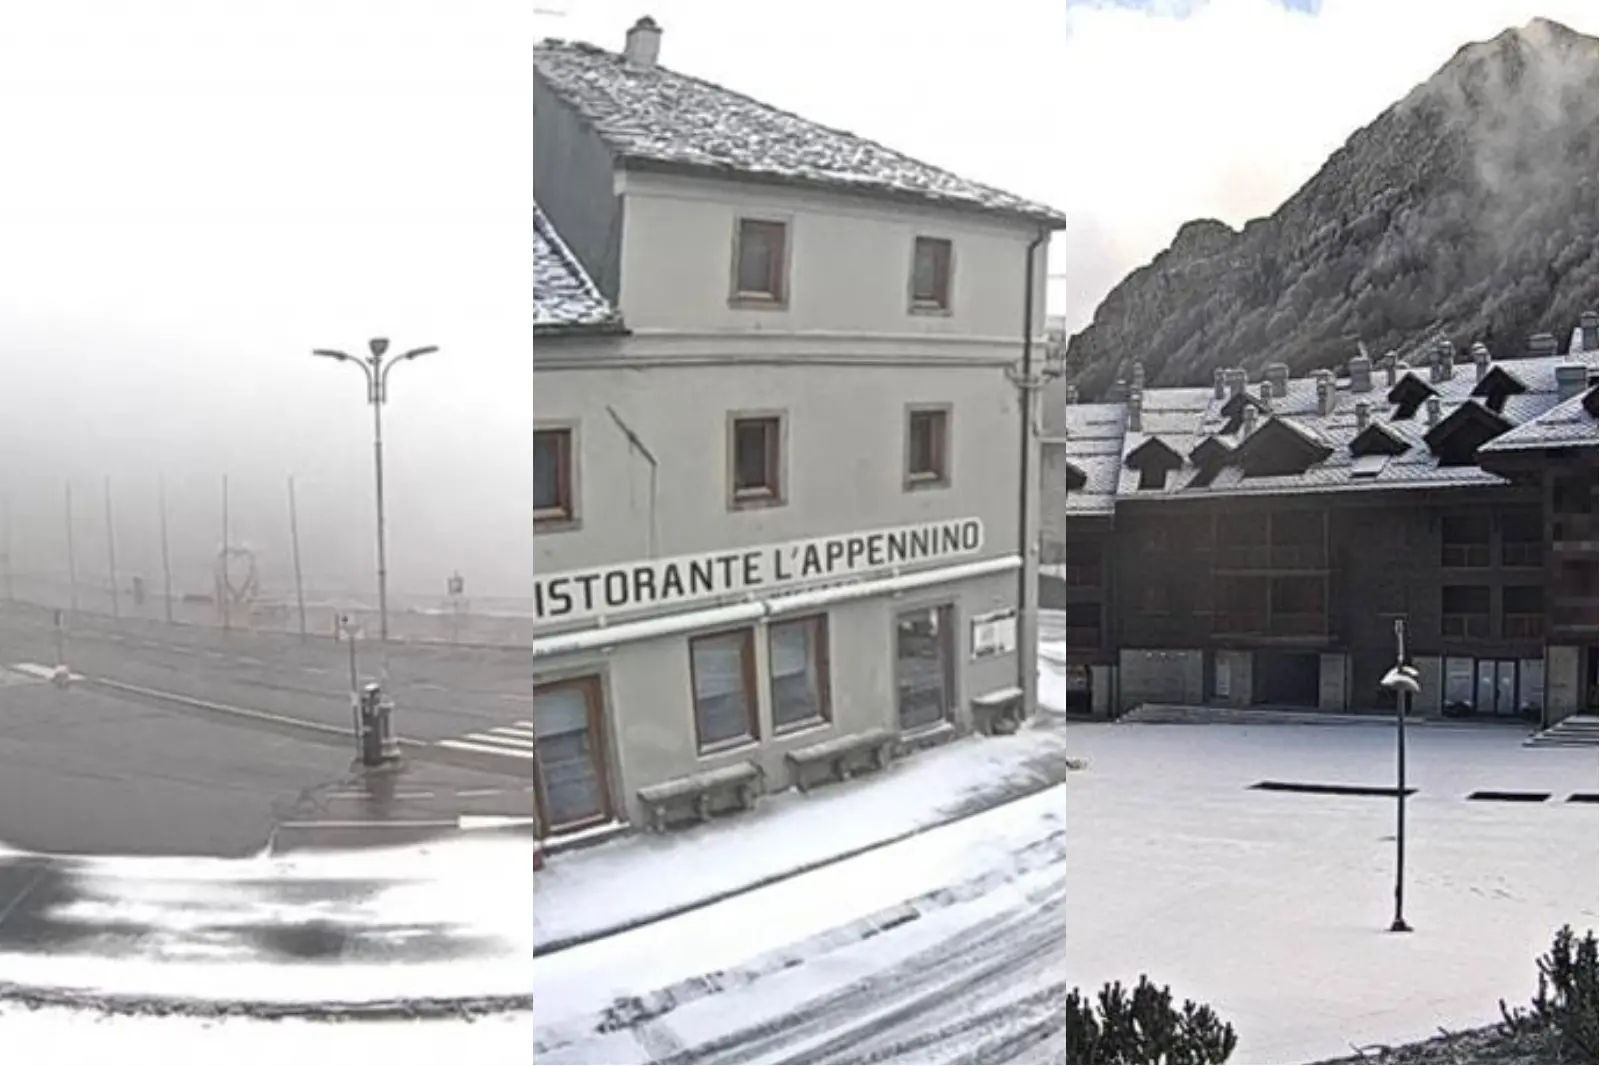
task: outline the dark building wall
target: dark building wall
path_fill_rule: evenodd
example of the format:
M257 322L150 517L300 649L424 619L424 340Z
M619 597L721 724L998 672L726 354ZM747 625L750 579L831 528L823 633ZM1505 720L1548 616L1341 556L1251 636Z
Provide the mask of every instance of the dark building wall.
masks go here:
M576 114L549 91L535 71L533 82L533 194L564 240L603 293L613 304L619 300L620 254L622 214L621 198L614 194L614 159L606 145Z

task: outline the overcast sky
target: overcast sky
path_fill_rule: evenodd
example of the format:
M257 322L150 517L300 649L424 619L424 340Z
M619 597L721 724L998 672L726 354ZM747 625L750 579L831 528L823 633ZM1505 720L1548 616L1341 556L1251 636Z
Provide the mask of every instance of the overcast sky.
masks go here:
M1039 0L928 3L921 0L809 0L805 4L738 0L536 0L537 7L566 15L535 14L539 35L585 39L618 51L631 21L648 12L663 25L662 62L828 124L852 130L958 172L1049 203L1066 213L1070 226L1054 245L1051 309L1080 329L1115 282L1165 248L1183 221L1213 216L1235 225L1271 211L1305 181L1346 138L1442 65L1458 47L1542 15L1594 34L1600 27L1600 4L1586 0L1157 0L1121 3Z
M11 503L16 568L64 568L65 478L75 481L78 570L86 576L105 572L103 477L112 476L120 571L159 580L157 475L168 479L174 568L204 591L221 534L221 475L229 474L234 538L263 553L263 577L282 591L290 573L286 477L296 474L307 580L373 589L372 420L359 369L311 358L313 346L362 351L369 336L388 335L398 349L437 344L441 353L395 369L385 410L392 588L442 595L451 569L461 569L471 593L525 596L531 580L529 438L532 375L529 359L530 13L513 0L229 0L225 2L8 0L0 41L0 476Z

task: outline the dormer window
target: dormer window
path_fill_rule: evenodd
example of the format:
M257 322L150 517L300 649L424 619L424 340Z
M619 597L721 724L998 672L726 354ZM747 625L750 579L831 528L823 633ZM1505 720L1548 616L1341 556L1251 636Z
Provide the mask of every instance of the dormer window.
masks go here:
M952 242L948 239L920 236L915 239L911 283L911 306L913 311L949 312L951 305L951 272L953 253Z
M1424 437L1424 441L1437 459L1440 466L1467 466L1476 463L1477 449L1512 428L1512 424L1500 415L1489 411L1477 403L1469 401L1463 403L1431 429Z
M1240 392L1229 398L1220 409L1220 413L1227 422L1219 432L1226 435L1238 433L1244 424L1246 408L1252 408L1259 413L1266 411L1266 406L1258 399L1245 392Z
M1274 417L1249 437L1236 451L1235 458L1245 477L1298 476L1304 474L1313 466L1327 459L1332 453L1333 449L1291 421Z
M1161 490L1166 488L1169 473L1183 466L1183 457L1159 438L1150 437L1129 453L1125 460L1125 466L1139 472L1139 490Z
M1369 424L1350 441L1349 448L1350 454L1357 458L1376 456L1392 457L1400 455L1409 450L1409 445L1403 437L1379 423L1374 422Z
M1488 410L1499 414L1503 409L1506 401L1510 396L1525 393L1527 389L1523 382L1502 367L1496 366L1491 368L1477 384L1470 395L1476 398L1481 398Z
M1437 395L1436 390L1413 374L1408 373L1398 381L1388 394L1387 401L1396 406L1392 418L1396 421L1410 420L1428 398Z
M745 218L737 221L732 301L737 304L782 308L787 302L787 224L780 221Z

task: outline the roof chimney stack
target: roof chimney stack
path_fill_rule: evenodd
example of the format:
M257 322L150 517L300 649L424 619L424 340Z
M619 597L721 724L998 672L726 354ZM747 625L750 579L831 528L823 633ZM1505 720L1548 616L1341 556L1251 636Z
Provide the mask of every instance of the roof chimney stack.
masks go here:
M1265 381L1271 385L1271 395L1279 398L1286 397L1288 388L1289 368L1285 363L1272 363L1265 368Z
M1332 413L1336 403L1336 380L1331 373L1325 370L1318 370L1315 375L1319 415L1326 417Z
M1474 343L1471 349L1471 353L1476 370L1476 380L1481 382L1490 370L1491 356L1487 346L1480 341Z
M1241 439L1249 437L1255 430L1257 423L1257 410L1254 405L1246 405L1242 413L1241 431Z
M1262 381L1259 386L1259 398L1264 409L1270 411L1272 407L1272 402L1274 395L1274 387L1272 383L1268 381Z
M1142 433L1142 411L1143 389L1141 385L1136 382L1129 390L1127 404L1128 415L1127 420L1127 426L1129 430Z
M1450 381L1453 377L1455 354L1453 346L1447 339L1441 338L1434 347L1431 358L1433 373L1433 380L1437 382Z
M1229 396L1240 396L1246 391L1247 383L1247 375L1243 368L1233 368L1228 371L1229 379Z
M1361 401L1356 404L1356 424L1358 432L1363 431L1370 425L1371 417L1371 406L1369 402L1365 401Z
M1600 313L1593 311L1585 311L1580 317L1580 324L1579 328L1582 336L1582 350L1586 352L1600 350Z
M1530 335L1528 342L1528 353L1530 357L1547 357L1556 356L1558 349L1558 344L1553 334L1545 332Z
M1364 393L1372 391L1372 365L1370 357L1365 354L1361 354L1351 359L1349 363L1349 371L1352 393Z
M1441 402L1439 397L1432 396L1427 399L1427 420L1429 427L1436 426L1440 420L1441 410Z
M1222 401L1227 395L1227 369L1220 367L1215 367L1213 373L1213 399Z
M625 41L624 56L628 64L644 69L655 69L659 55L662 30L652 17L647 15L640 18L627 32Z
M1587 388L1589 368L1581 363L1561 364L1556 367L1556 378L1558 397L1560 401L1565 401L1584 392Z
M1064 391L1066 405L1074 405L1078 403L1079 399L1079 391L1077 385L1067 384Z
M1394 350L1390 350L1383 359L1386 375L1386 384L1391 388L1397 383L1399 364L1398 353Z

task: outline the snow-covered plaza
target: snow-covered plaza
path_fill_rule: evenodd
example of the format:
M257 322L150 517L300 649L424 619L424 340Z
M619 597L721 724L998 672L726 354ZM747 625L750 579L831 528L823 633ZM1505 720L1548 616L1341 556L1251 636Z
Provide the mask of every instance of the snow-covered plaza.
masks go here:
M1408 730L1408 783L1405 915L1415 932L1392 935L1395 811L1393 797L1317 795L1251 789L1257 782L1393 787L1395 767L1393 726L1371 725L1261 726L1096 724L1070 728L1068 749L1089 764L1067 780L1068 902L1066 969L1070 985L1089 987L1146 974L1182 996L1210 1003L1240 1032L1234 1063L1306 1063L1350 1053L1351 1045L1392 1044L1498 1021L1498 1000L1522 1004L1535 992L1535 961L1560 925L1594 928L1597 903L1597 808L1569 796L1597 791L1595 749L1528 749L1518 727L1423 725ZM1543 803L1467 799L1479 791L1549 793Z

